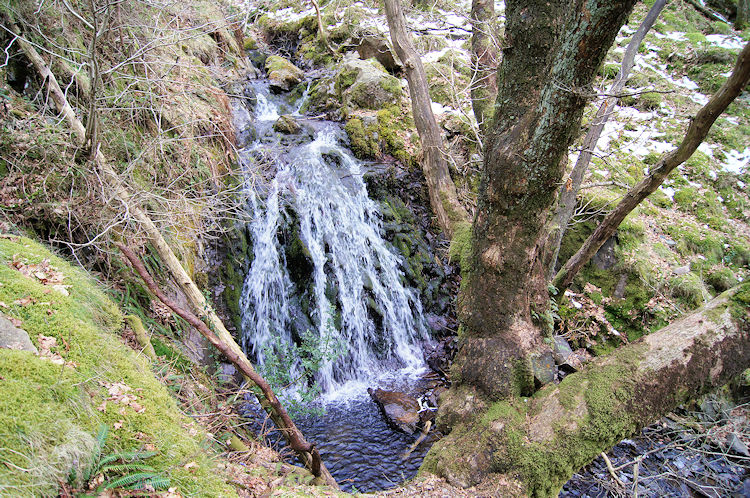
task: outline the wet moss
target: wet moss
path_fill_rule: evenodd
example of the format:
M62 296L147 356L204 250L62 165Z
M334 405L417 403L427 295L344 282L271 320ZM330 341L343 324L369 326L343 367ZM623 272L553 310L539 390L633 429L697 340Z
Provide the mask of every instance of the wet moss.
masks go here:
M462 272L467 272L470 268L472 253L472 225L469 223L460 223L455 227L449 248L449 257L451 261L458 262Z
M365 128L363 121L359 118L352 118L345 124L345 129L350 141L350 147L354 153L355 157L362 159L375 158L380 151L377 139L378 135L371 127Z

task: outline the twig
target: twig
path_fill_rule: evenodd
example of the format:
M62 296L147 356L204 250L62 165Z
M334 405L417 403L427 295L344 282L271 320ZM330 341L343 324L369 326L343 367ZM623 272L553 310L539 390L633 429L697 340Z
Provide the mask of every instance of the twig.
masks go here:
M603 453L602 451L601 456L605 462L605 463L610 474L620 485L624 487L625 486L624 484L619 478L616 474L613 466L612 463L604 451Z

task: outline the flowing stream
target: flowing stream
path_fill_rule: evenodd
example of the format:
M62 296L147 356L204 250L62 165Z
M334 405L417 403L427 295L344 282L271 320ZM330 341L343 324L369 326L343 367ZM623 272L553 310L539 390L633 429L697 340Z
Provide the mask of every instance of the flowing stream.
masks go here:
M292 378L302 375L305 366L296 349L287 347L304 343L305 338L314 337L317 348L333 350L338 354L320 358L315 380L321 391L326 415L297 420L305 435L318 444L326 464L345 489L374 490L390 487L414 475L427 448L419 448L409 459L403 460L400 455L415 438L392 430L387 425L366 392L368 386L409 391L426 371L422 350L424 342L429 340L418 293L404 285L402 259L383 238L378 205L368 197L361 165L342 144L346 141L338 124L306 119L280 97L270 94L266 82L252 82L253 103L250 110L239 101L235 102L235 126L240 132L240 158L248 178L248 195L252 219L249 228L252 244L252 262L244 282L241 302L243 347L262 372L267 363L278 369L280 364L274 354L284 356L283 368L289 369ZM281 114L293 114L302 126L300 133L284 136L272 128ZM299 394L292 390L283 394L292 399Z

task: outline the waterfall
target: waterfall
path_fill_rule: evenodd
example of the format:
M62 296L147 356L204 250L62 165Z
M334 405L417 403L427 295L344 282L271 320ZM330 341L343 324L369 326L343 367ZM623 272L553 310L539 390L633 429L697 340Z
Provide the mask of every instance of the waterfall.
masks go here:
M252 240L253 260L244 282L241 301L243 346L262 369L269 348L277 341L291 343L307 327L322 340L345 344L343 355L336 360L324 362L315 378L324 392L331 396L374 385L389 375L421 372L424 367L420 343L428 338L417 291L405 287L400 258L381 237L382 229L378 205L368 197L359 162L341 145L342 131L333 122L315 126L312 139L285 145L269 128L281 112L266 87L257 85L254 115L258 139L240 153L244 165L259 157L271 162L272 180L248 193L253 219L249 228ZM283 246L292 237L304 255L306 282L299 282L299 261L288 261L288 249Z

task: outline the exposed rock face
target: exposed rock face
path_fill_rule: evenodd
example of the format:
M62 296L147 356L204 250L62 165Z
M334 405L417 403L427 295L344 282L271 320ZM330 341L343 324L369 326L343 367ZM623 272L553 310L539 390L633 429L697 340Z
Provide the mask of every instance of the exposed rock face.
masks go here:
M302 81L304 75L302 71L285 58L278 56L269 56L265 62L265 67L268 76L270 89L276 93L280 93L289 91Z
M39 352L30 340L27 332L15 326L9 320L2 316L0 316L0 348L30 351L36 354Z
M380 34L368 34L353 42L358 45L356 50L363 61L374 57L388 72L393 73L400 71L402 67L400 63L394 56L384 35Z
M289 115L283 115L273 124L273 129L278 132L286 134L296 134L301 131L301 127L297 121L293 117Z
M369 394L378 405L390 426L412 435L416 430L420 419L419 412L420 406L416 399L402 392L390 391L379 389L368 389Z

